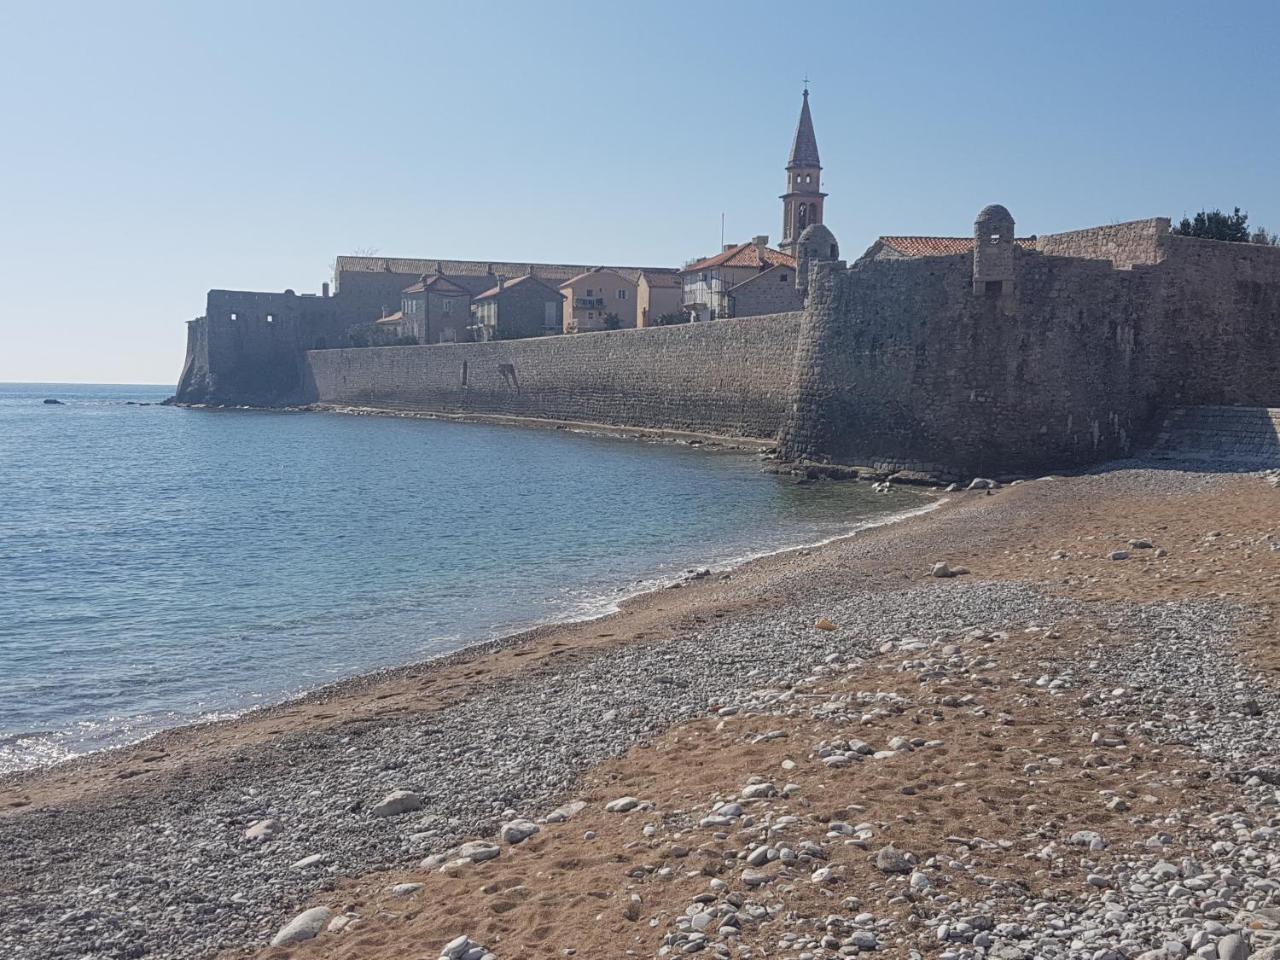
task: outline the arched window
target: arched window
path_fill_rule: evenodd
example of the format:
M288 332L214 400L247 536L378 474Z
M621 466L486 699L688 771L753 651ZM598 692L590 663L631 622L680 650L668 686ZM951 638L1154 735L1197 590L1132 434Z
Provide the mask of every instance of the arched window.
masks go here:
M801 233L808 223L808 205L803 203L799 205L798 214L798 224L799 230Z

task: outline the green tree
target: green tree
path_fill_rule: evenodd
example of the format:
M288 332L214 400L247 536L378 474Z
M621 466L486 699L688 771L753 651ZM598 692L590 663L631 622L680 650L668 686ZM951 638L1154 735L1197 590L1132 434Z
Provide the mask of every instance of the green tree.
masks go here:
M1217 209L1210 211L1201 211L1191 219L1184 217L1172 232L1179 235L1207 239L1235 242L1249 242L1251 238L1248 226L1248 214L1235 207L1233 213L1225 214Z
M656 325L660 326L675 325L689 322L689 316L680 312L672 312L660 315L657 319Z
M1280 246L1280 234L1268 231L1264 228L1258 227L1252 234L1250 238L1250 242L1261 245Z
M610 312L606 314L603 319L604 327L609 330L618 330L621 326L621 320L618 314Z

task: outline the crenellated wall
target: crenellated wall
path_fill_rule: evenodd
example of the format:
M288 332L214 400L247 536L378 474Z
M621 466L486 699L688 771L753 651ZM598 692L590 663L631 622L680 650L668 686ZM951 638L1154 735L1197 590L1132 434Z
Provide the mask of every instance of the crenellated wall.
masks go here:
M483 343L310 351L306 356L309 401L402 410L506 415L707 433L731 437L774 439L784 418L800 321L797 313L693 324Z

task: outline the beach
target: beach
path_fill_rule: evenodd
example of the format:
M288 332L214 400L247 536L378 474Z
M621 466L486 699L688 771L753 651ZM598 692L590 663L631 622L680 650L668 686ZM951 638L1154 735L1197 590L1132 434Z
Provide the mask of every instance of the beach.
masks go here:
M1217 474L1127 461L1086 476L1041 478L998 489L952 492L937 509L816 547L785 552L634 597L608 617L541 628L424 663L360 677L231 721L172 729L135 746L0 780L0 837L8 848L0 948L11 957L461 957L782 956L1095 957L1260 956L1280 939L1275 755L1280 719L1273 612L1280 587L1280 494L1262 474ZM933 577L939 561L969 572Z

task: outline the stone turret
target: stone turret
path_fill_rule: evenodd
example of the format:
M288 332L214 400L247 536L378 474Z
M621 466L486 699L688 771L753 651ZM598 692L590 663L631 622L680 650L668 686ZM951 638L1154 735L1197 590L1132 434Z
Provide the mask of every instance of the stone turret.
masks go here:
M974 237L973 289L976 296L1005 296L1014 293L1014 220L1008 209L999 204L992 204L983 208L975 220Z
M812 224L803 231L796 244L795 253L797 262L796 277L796 288L802 299L807 296L809 277L811 265L818 262L839 260L839 250L837 241L833 234L824 224Z

